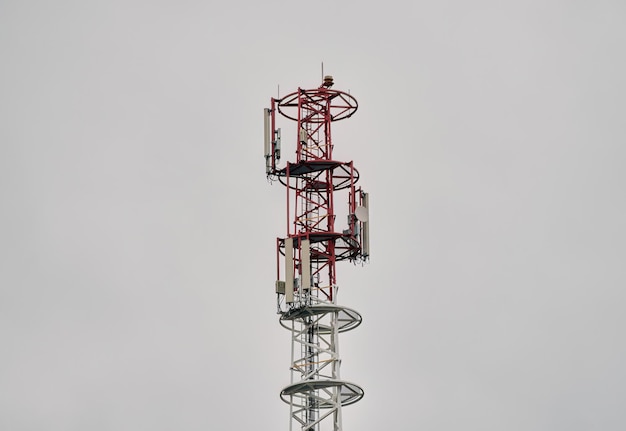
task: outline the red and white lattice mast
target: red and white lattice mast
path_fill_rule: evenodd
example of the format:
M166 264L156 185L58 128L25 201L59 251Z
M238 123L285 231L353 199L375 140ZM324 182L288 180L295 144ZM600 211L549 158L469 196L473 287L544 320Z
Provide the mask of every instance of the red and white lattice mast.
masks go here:
M337 304L336 263L342 261L362 262L369 259L368 194L355 186L360 176L352 163L333 159L332 123L353 116L358 106L356 99L347 93L333 89L333 77L326 76L321 87L313 89L300 89L279 99L271 99L270 109L264 109L266 174L270 180L276 179L286 187L287 211L287 232L285 237L277 239L277 276L276 287L278 311L281 325L291 331L291 383L281 390L280 396L290 407L290 430L338 431L342 429L341 408L359 401L363 396L362 387L341 379L338 334L358 327L362 319L360 313ZM281 129L276 127L277 113L296 122L296 160L279 167L281 151ZM347 215L347 221L337 220L336 208ZM335 206L343 198L342 207Z

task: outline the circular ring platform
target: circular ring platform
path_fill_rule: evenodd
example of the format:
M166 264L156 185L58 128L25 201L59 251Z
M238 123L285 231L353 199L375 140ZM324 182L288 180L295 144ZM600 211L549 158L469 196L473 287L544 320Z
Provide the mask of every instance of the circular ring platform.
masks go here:
M303 161L296 163L289 163L289 177L294 178L307 179L310 183L309 189L326 190L327 182L319 181L324 171L332 170L332 183L330 188L333 190L342 190L348 188L359 181L360 174L356 168L350 169L350 163L328 160L312 160L308 161ZM287 176L287 167L272 172L283 185L287 186L286 180ZM288 188L296 189L296 184L290 184Z
M357 402L364 397L364 392L362 388L356 384L340 380L306 380L288 386L283 389L280 394L281 399L288 404L291 404L291 397L297 397L302 398L304 404L312 395L317 403L316 407L322 409L333 408L339 404L346 406ZM339 402L333 400L334 391L339 388L340 394L340 398Z
M298 122L298 110L303 109L311 113L306 117L301 119L301 121L311 123L321 123L326 121L326 114L330 114L330 121L338 121L352 116L358 108L358 103L356 99L349 94L342 91L321 87L321 88L305 90L303 89L289 94L278 100L278 111L285 117Z
M296 320L302 320L311 317L321 318L326 315L332 313L338 313L337 320L338 332L346 332L359 326L362 322L362 316L356 311L349 308L332 304L317 304L293 309L286 312L279 318L280 325L289 330L292 330L289 322ZM317 326L318 333L327 334L331 332L331 326L320 322Z

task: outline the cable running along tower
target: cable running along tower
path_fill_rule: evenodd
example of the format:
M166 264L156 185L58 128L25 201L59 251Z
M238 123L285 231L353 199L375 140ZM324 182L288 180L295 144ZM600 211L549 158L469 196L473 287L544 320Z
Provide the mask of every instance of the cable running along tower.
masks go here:
M264 109L264 154L266 161L266 174L270 180L277 180L286 187L286 235L276 242L277 270L276 293L280 324L291 332L291 383L282 390L279 397L290 406L290 431L342 431L342 407L355 403L363 397L363 389L356 384L343 380L340 373L339 334L355 328L363 321L359 312L337 304L336 263L340 261L363 262L369 259L368 194L356 186L359 175L352 162L337 161L333 158L332 123L353 116L358 106L356 99L347 93L333 89L333 77L326 76L321 86L314 89L300 89L279 99L271 99L269 109ZM276 127L277 114L295 122L296 160L279 166L281 154L281 129ZM337 210L348 219L337 218ZM335 206L343 198L342 207Z

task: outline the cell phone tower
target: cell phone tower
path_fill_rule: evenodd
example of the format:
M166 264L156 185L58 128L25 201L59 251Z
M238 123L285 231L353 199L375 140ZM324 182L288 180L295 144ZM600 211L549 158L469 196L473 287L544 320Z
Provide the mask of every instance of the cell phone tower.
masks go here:
M277 239L276 247L277 267L276 295L280 324L291 332L291 383L280 391L280 398L290 406L290 430L342 431L342 407L355 403L363 397L364 391L359 385L343 380L340 373L339 334L353 329L360 325L362 318L357 311L337 304L336 264L340 261L363 262L369 260L369 226L368 194L355 186L360 177L352 162L337 161L333 158L332 123L352 116L358 108L357 100L346 92L333 89L333 77L325 76L320 87L313 89L300 89L279 99L271 98L270 108L264 110L266 174L270 180L277 180L286 187L286 237ZM276 127L277 114L296 122L295 132L296 160L279 167L281 152L281 129ZM344 213L348 220L338 230L337 209ZM341 197L345 203L342 209L335 205Z

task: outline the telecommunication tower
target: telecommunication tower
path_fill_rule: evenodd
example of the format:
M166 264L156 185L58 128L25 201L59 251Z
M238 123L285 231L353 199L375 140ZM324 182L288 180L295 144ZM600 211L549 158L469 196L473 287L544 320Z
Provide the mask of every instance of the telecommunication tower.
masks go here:
M266 174L270 180L277 180L286 187L286 235L276 242L277 271L276 292L279 323L291 332L291 383L280 391L280 398L290 406L290 430L315 431L342 431L342 407L355 403L364 396L363 389L358 385L341 379L338 334L354 329L361 324L362 318L358 311L337 304L336 263L340 261L363 262L369 260L369 223L368 194L355 186L360 176L352 163L333 159L332 123L352 116L358 108L357 100L349 94L332 88L334 78L325 75L322 85L314 89L300 89L279 99L271 98L270 108L264 109L264 154L266 161ZM296 161L279 166L281 154L281 129L276 127L277 114L295 122ZM337 212L345 213L347 221L338 228ZM340 197L344 199L344 207L335 206Z

